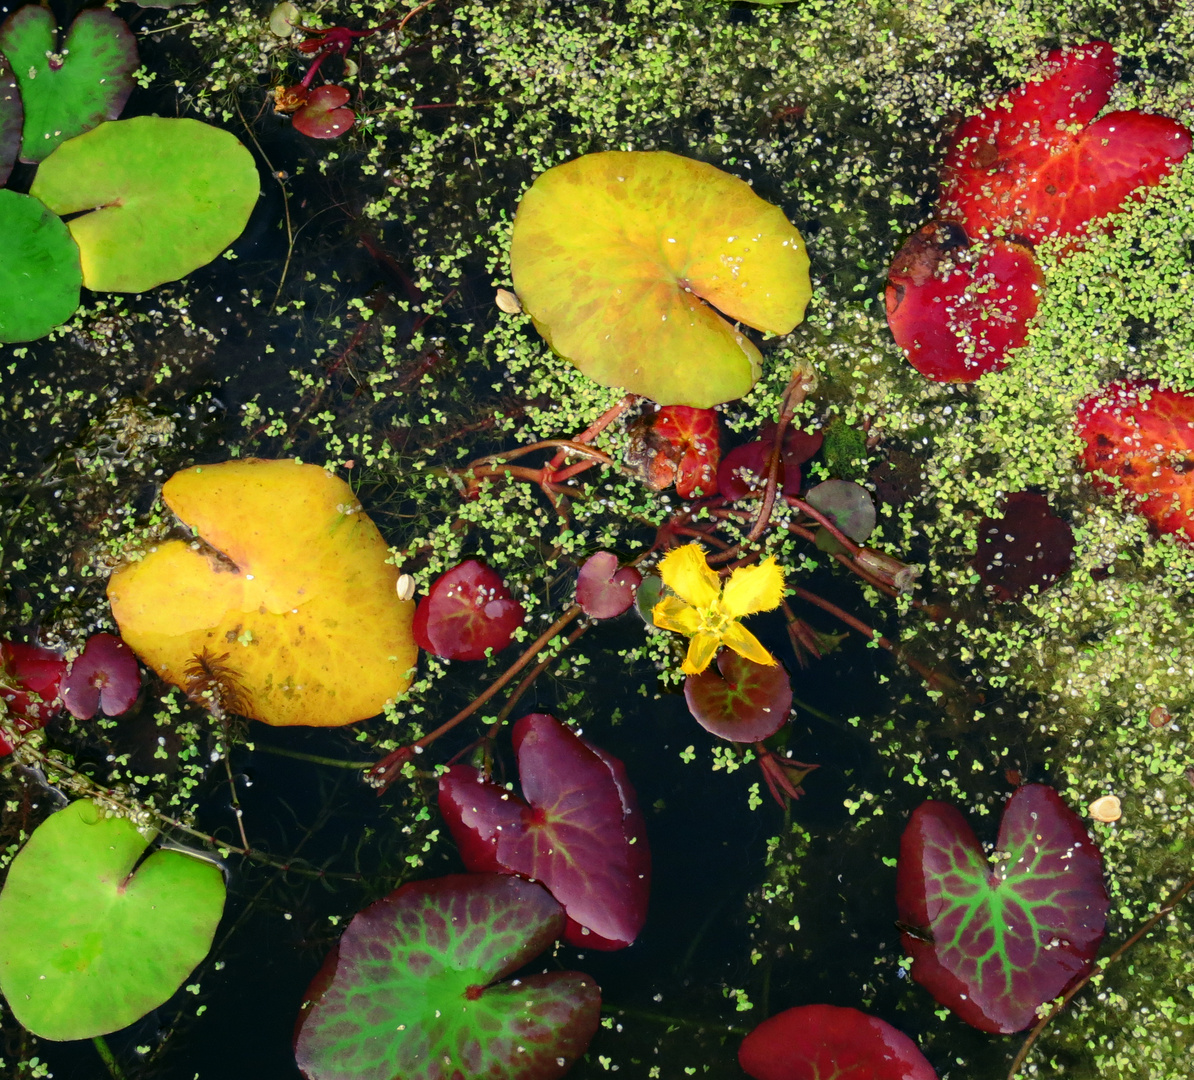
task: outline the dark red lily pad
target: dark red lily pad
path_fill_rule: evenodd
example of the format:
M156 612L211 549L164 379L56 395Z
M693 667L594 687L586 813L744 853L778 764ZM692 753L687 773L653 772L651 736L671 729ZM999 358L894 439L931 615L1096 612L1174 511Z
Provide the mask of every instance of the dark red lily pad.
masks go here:
M1052 586L1071 567L1074 547L1073 531L1067 523L1052 513L1047 498L1036 493L1018 492L1008 495L1001 518L983 517L978 530L978 549L972 563L984 585L993 590L995 599L1002 601L1015 600L1031 591L1042 592Z
M564 907L569 919L565 941L598 949L618 949L632 943L645 922L650 888L650 859L643 817L622 763L580 737L548 714L530 714L517 722L512 733L524 798L487 779L471 765L455 765L439 779L439 807L468 869L516 874L541 882Z
M787 721L791 707L792 692L788 674L781 664L763 665L755 663L728 649L722 649L717 656L717 673L710 668L697 675L690 675L685 679L684 694L690 713L704 729L721 738L746 744L762 740L778 732Z
M566 924L561 907L541 886L508 875L455 875L407 884L357 914L339 941L338 952L316 976L296 1040L296 1062L306 1080L448 1080L465 1077L502 1077L511 1080L556 1080L584 1052L599 1024L600 991L592 978L579 972L556 971L498 982L532 960L557 939Z
M851 1008L817 1004L788 1009L762 1022L744 1040L739 1049L739 1064L754 1080L937 1080L937 1074L910 1038L884 1021Z
M20 732L28 731L43 726L60 709L59 692L60 684L66 669L66 661L57 653L37 645L18 642L0 641L0 694L7 714ZM11 753L13 747L0 732L0 756Z
M620 568L617 556L609 552L598 552L585 561L578 574L576 600L586 614L593 618L602 619L612 618L623 613L634 603L636 591L642 580L642 574L633 567Z
M1162 179L1191 148L1190 134L1183 126L1168 118L1134 111L1115 112L1091 123L1104 107L1119 76L1115 52L1106 42L1094 42L1078 48L1053 50L1047 57L1041 79L1019 86L997 103L964 120L955 133L943 166L939 217L961 221L972 239L1002 231L1034 244L1050 236L1084 236L1089 222L1118 211L1125 201Z
M5 56L0 52L0 186L6 183L19 152L24 119L24 112L17 81Z
M1076 432L1086 445L1081 460L1097 487L1105 492L1123 491L1132 510L1144 516L1159 533L1175 535L1186 542L1194 542L1194 426L1194 395L1171 389L1161 389L1156 382L1120 382L1109 385L1080 405L1076 420Z
M62 683L63 702L67 710L78 719L91 719L101 707L107 716L117 716L127 711L134 704L141 689L141 677L135 656L119 636L99 632L89 638L82 653L73 661Z
M848 480L832 479L812 487L804 498L806 502L828 518L843 533L858 543L864 542L874 530L877 522L877 514L873 499L867 490L860 485Z
M1029 250L1003 240L970 247L960 229L932 221L913 235L897 255L891 267L885 297L888 323L894 338L916 370L937 382L969 382L1006 366L1008 351L1025 343L1029 321L1035 316L1044 278Z
M523 623L525 612L523 606L511 598L509 590L496 571L476 560L466 560L443 574L432 585L427 596L419 602L413 621L413 634L419 647L435 655L454 660L480 660L491 650L495 654L508 646L516 629Z
M309 137L319 139L335 138L348 132L355 124L356 116L351 108L345 107L352 96L346 88L333 84L325 84L310 92L304 104L293 114L292 121L294 129Z
M904 946L913 959L911 974L940 1002L973 1026L989 1032L1010 1033L1032 1025L1038 1007L1056 997L1090 969L1104 932L1109 900L1103 883L1101 855L1080 819L1051 787L1034 783L1017 788L1005 808L994 853L988 859L963 814L952 805L928 800L914 811L902 836L897 875L897 904Z
M759 495L765 490L771 452L778 426L773 423L767 423L760 431L760 439L734 448L723 459L717 473L717 486L721 495L731 501ZM820 432L807 433L797 429L788 428L785 433L777 476L777 487L783 495L797 495L802 481L800 466L821 449L823 438Z

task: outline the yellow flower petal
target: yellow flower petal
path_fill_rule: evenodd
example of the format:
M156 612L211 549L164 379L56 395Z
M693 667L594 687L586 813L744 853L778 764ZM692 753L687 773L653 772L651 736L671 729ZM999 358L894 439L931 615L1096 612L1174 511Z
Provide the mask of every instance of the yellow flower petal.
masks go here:
M666 597L658 602L652 609L652 615L655 625L662 629L676 632L691 636L698 631L700 624L699 614L693 607L676 597Z
M776 563L774 556L770 556L760 564L753 566L745 566L735 569L725 586L722 598L723 608L731 618L737 619L747 615L769 610L778 606L784 596L784 580L782 571Z
M698 608L709 608L717 599L720 592L719 576L707 565L703 550L696 544L686 544L671 551L660 561L658 569L665 585L685 601Z
M706 632L699 632L692 637L686 657L682 664L681 669L684 674L698 674L704 671L717 652L721 642L717 635Z
M774 666L777 662L773 656L767 651L753 634L737 623L732 623L722 635L722 643L728 646L741 656L757 664L768 666Z

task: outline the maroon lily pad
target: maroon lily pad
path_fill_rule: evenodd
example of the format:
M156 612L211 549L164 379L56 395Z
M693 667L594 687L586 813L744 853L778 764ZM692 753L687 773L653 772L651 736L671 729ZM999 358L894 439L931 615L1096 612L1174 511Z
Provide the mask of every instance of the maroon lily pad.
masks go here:
M884 1021L851 1008L817 1004L788 1009L760 1023L743 1041L738 1054L741 1067L756 1080L937 1080L937 1074L910 1038Z
M355 123L357 117L351 108L345 107L351 96L346 88L333 84L325 84L310 92L305 103L293 114L292 121L294 129L311 138L324 139L335 138L349 131Z
M1115 52L1106 42L1093 42L1078 48L1053 50L1047 57L1041 79L1019 86L997 103L964 120L956 131L943 166L939 217L960 220L973 239L1001 230L1035 244L1050 236L1083 236L1090 221L1114 213L1128 200L1162 179L1191 148L1190 132L1169 118L1134 111L1116 112L1093 121L1106 104L1119 75Z
M89 638L82 653L73 661L62 683L63 702L67 710L78 719L91 719L101 707L107 716L117 716L127 711L134 704L141 688L141 677L135 656L119 636L99 632Z
M781 664L763 665L755 663L728 649L722 649L717 656L717 673L710 669L686 678L684 688L685 699L691 714L704 729L721 738L744 743L760 741L776 733L787 721L791 707L792 691L788 675Z
M1043 592L1068 571L1072 563L1074 540L1071 527L1050 510L1047 498L1036 493L1019 492L1008 495L1001 518L983 517L978 530L978 549L972 563L984 584L992 589L998 601L1015 600L1031 591Z
M760 439L732 449L723 459L717 473L717 483L720 494L731 501L758 495L765 489L771 454L777 427L774 423L767 423L760 431ZM801 465L820 450L823 440L821 432L807 433L790 427L785 433L777 476L777 486L783 495L797 495L801 485Z
M999 240L969 248L961 229L933 221L914 234L897 255L891 267L885 297L888 323L894 338L916 370L937 382L969 382L1006 366L1007 352L1025 343L1029 321L1035 316L1044 279L1036 261L1026 248Z
M623 613L634 603L636 591L642 580L642 574L632 566L619 569L617 556L609 552L598 552L585 561L578 574L576 600L586 614L593 618L604 619L612 618Z
M435 655L454 660L477 660L485 658L489 649L496 653L508 646L516 629L521 625L525 617L524 606L511 598L508 588L496 572L478 560L466 560L440 576L417 606L412 628L414 637L420 648Z
M1031 784L1018 788L1005 808L994 853L988 859L961 811L948 804L928 800L914 811L902 836L897 875L897 904L904 946L912 957L911 976L966 1022L988 1032L1007 1033L1023 1030L1035 1021L1037 1008L1061 994L1090 969L1104 931L1109 900L1103 882L1101 856L1082 821L1050 786Z
M6 183L19 154L24 121L24 112L17 81L5 56L0 52L0 186Z
M579 972L553 971L498 983L544 951L562 932L566 921L560 906L540 885L505 875L473 874L449 876L407 884L357 914L307 991L295 1046L298 1066L306 1080L447 1080L464 1077L501 1077L510 1080L557 1080L585 1050L600 1022L600 991L592 978Z
M832 479L812 487L805 497L805 501L828 518L843 533L858 543L864 542L874 530L877 522L877 514L873 499L867 490L860 485L848 480Z
M516 796L469 765L455 765L439 779L439 808L470 870L517 874L542 883L563 906L570 920L564 939L575 945L610 950L630 945L645 923L650 888L650 859L643 817L622 763L585 740L548 714L530 714L517 722L512 733L524 799Z
M43 726L60 708L59 694L60 684L66 670L66 661L57 653L37 645L18 642L0 641L0 692L7 714L19 731L28 731ZM0 733L0 756L11 753L12 747L6 738Z

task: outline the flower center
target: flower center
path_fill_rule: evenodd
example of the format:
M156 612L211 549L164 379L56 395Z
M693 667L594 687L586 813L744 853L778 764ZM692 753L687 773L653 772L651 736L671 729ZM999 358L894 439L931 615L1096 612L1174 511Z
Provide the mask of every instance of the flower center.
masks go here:
M705 632L719 637L723 635L730 625L735 621L726 611L719 598L713 602L709 607L696 609L700 618L700 625L699 632Z

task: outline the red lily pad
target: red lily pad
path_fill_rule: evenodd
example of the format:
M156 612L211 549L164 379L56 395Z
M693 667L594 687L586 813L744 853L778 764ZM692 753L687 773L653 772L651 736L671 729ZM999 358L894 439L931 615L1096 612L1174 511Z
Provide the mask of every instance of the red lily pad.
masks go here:
M19 731L28 731L42 726L59 710L59 687L66 669L66 661L57 653L37 645L18 642L0 641L0 696L8 716ZM0 757L12 752L12 745L0 732Z
M791 707L792 691L788 675L781 664L763 665L755 663L726 648L717 655L717 673L711 669L686 677L684 692L689 711L701 726L714 735L732 741L747 743L763 740L778 732L787 721Z
M454 875L407 884L355 915L309 992L296 1043L296 1062L306 1080L447 1080L464 1077L501 1077L510 1080L556 1080L585 1051L600 1022L600 991L592 978L579 972L555 971L499 982L543 952L563 932L565 920L561 907L542 887L507 875Z
M495 654L508 646L516 629L523 623L525 612L523 606L511 598L508 588L496 572L477 560L466 560L439 577L417 607L412 628L415 639L420 648L435 655L454 660L478 660L484 658L490 649Z
M1082 821L1050 786L1032 784L1019 787L1005 806L994 853L988 858L962 813L951 805L928 800L914 811L902 836L897 875L897 903L903 943L913 960L911 974L940 1002L970 1024L988 1032L1009 1033L1031 1026L1039 1006L1055 998L1090 969L1103 934L1109 903L1103 881L1101 856Z
M931 221L909 239L893 261L885 296L887 320L894 338L918 372L939 382L969 382L1006 366L1008 351L1025 343L1029 321L1035 316L1044 278L1030 251L1018 245L999 240L969 248L961 229Z
M1188 542L1194 542L1194 411L1194 396L1174 389L1160 389L1155 382L1119 382L1106 387L1079 406L1076 422L1077 435L1086 443L1081 460L1097 487L1106 492L1125 491L1132 510L1143 515L1160 534L1172 534Z
M683 406L662 407L655 416L654 429L676 453L676 492L683 498L693 498L699 494L708 495L713 493L720 456L720 426L717 413L710 409L699 409Z
M1035 244L1048 237L1085 235L1089 221L1114 213L1130 198L1162 179L1191 148L1190 132L1171 119L1134 110L1112 113L1092 123L1107 103L1119 75L1115 52L1106 42L1094 42L1078 48L1053 50L1046 59L1041 79L1017 87L997 103L964 120L955 133L943 166L939 216L961 221L972 238L1003 231Z
M469 870L513 873L542 883L563 906L570 920L564 939L575 945L612 950L632 944L645 922L650 886L650 859L643 817L622 763L585 740L548 714L530 714L517 722L512 733L524 798L487 779L471 765L455 765L439 779L439 808Z
M335 138L349 131L355 124L356 116L352 109L345 107L352 95L346 88L333 84L326 84L310 92L304 105L293 114L292 121L294 129L311 138L324 139Z
M763 426L760 439L732 449L723 459L717 475L718 489L721 495L731 501L759 495L765 489L771 451L777 426L772 422ZM808 433L790 428L785 433L777 477L777 486L783 495L799 494L802 478L800 466L821 449L823 437L820 432Z
M119 636L100 632L89 638L82 653L73 662L63 681L63 704L72 715L80 719L91 719L101 707L107 716L117 716L131 708L141 690L141 677L135 656Z
M642 574L632 566L619 569L617 556L609 552L598 552L585 561L578 574L576 598L578 603L587 615L593 618L602 619L612 618L623 613L634 603L636 591L642 580Z
M1001 518L984 517L978 529L978 549L972 563L983 583L994 591L995 598L1000 601L1015 600L1031 591L1042 592L1055 583L1071 567L1074 547L1073 531L1067 523L1052 513L1047 498L1040 494L1018 492L1008 495Z
M884 1021L851 1008L817 1004L788 1009L762 1022L744 1040L739 1049L739 1064L754 1080L937 1080L937 1074L910 1038Z

